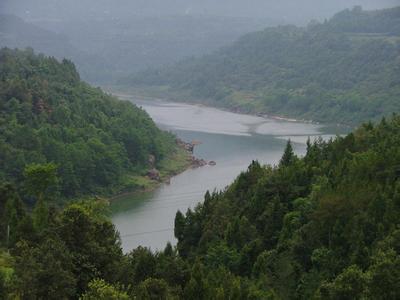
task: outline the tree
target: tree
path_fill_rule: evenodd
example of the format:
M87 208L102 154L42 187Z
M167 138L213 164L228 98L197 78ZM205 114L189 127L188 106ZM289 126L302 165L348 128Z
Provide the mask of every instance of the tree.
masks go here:
M74 274L77 281L77 287L79 294L85 291L90 281L96 278L100 277L107 281L112 283L117 280L122 259L122 251L118 234L115 230L114 226L108 219L99 217L96 206L79 203L73 203L64 209L59 216L59 223L56 229L57 233L63 240L71 253L74 265Z
M88 288L85 292L80 299L83 300L128 300L130 299L127 293L119 287L110 284L106 282L102 279L94 279L88 284ZM143 299L145 298L140 298Z
M139 246L139 247L131 251L126 257L128 266L128 271L125 275L130 282L127 283L136 285L145 280L149 278L154 276L156 269L156 265L157 263L156 258L150 250L150 249Z
M296 157L294 153L292 145L290 139L289 139L286 145L286 147L284 151L284 153L279 163L280 166L286 167L291 165L294 161Z
M169 295L169 291L168 284L164 281L166 280L160 279L149 278L144 281L138 286L136 294L138 298L138 299L149 300L165 300L170 299Z
M338 276L335 279L332 283L322 285L320 292L323 299L339 299L348 300L365 299L367 293L366 289L368 284L368 279L367 275L363 273L361 269L358 266L354 265L349 267L345 270Z
M369 269L370 275L371 276L370 287L371 297L374 299L399 299L400 295L400 255L391 249L385 252L379 251L376 256L373 257L374 262Z
M206 280L206 276L204 268L204 266L198 261L194 263L191 274L191 278L185 287L184 291L184 295L185 299L195 299L197 300L206 299L207 295L207 290L208 288Z
M224 267L234 272L239 270L239 263L241 258L240 255L236 249L229 248L224 242L221 242L209 248L206 254L205 259L205 263L211 268Z
M171 287L176 287L179 289L183 288L189 279L190 273L190 268L189 263L181 258L175 250L171 253L169 249L167 252L159 253L156 254L156 269L153 278L161 278L165 280Z
M44 198L51 188L55 188L58 183L57 172L57 166L53 163L48 163L46 164L31 164L27 166L24 171L25 183L27 190L30 195L35 196L38 202L45 199Z
M9 247L13 246L17 239L17 228L19 223L26 213L22 202L20 198L13 185L9 184L5 184L0 187L0 236L3 238L0 238L0 242Z
M185 222L185 218L183 214L178 210L176 214L175 219L174 234L178 241L182 240L184 238Z
M65 299L74 297L76 292L76 279L73 273L74 268L71 255L63 242L57 237L51 238L47 237L38 247L29 244L26 242L21 242L17 244L16 254L16 264L15 266L17 294L24 299Z

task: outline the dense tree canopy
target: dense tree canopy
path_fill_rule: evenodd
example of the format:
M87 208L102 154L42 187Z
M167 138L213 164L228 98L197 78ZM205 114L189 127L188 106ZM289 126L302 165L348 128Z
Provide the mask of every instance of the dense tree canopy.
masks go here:
M129 103L119 101L81 82L73 64L66 60L62 62L27 51L4 49L0 51L0 299L289 299L400 299L400 116L396 114L375 124L367 122L349 135L329 140L308 141L305 157L295 156L290 140L277 166L264 166L255 161L223 191L205 194L203 202L185 212L177 212L175 222L176 248L168 243L163 251L154 252L142 246L123 254L119 234L106 215L108 203L102 199L75 201L61 208L53 204L59 199L106 190L123 184L125 175L144 171L150 155L158 161L174 149L173 137L160 131L145 112ZM397 9L371 14L356 8L335 17L325 24L313 24L306 30L293 27L276 28L244 37L237 49L229 48L205 59L215 62L206 67L222 77L204 77L207 73L188 73L188 85L200 78L205 85L194 85L199 96L211 90L210 98L221 89L228 92L218 98L221 103L232 104L229 96L254 90L260 98L247 98L248 104L272 109L275 102L277 111L294 110L340 117L344 121L353 115L354 121L395 110L398 104L398 40L388 35L382 36L386 25L375 20L384 17L394 21ZM335 26L334 19L361 20L345 25L353 31L352 36ZM357 25L370 23L376 38L361 36ZM253 53L246 59L240 51ZM254 40L264 47L253 47ZM229 90L221 82L232 84ZM322 99L317 95L331 95Z
M24 171L26 165L33 164L26 171L26 175L36 172L36 176L31 176L32 182L26 181L28 190L32 190L31 196L39 196L38 189L47 184L39 174L45 170L40 170L34 164L52 164L60 180L56 186L63 197L75 197L81 194L104 192L124 186L126 174L138 174L147 166L148 158L151 154L159 161L174 149L174 138L158 129L148 115L142 110L127 102L120 101L81 81L72 63L66 59L60 62L53 58L34 54L31 50L21 51L5 49L0 50L0 181L9 181L19 185L24 181Z
M246 112L277 114L326 122L339 122L354 124L370 120L377 120L383 116L399 110L400 79L400 8L369 12L357 7L352 10L343 11L324 23L311 23L306 29L293 26L281 26L245 35L233 44L205 57L187 60L162 69L143 72L120 83L134 85L149 94L168 95L175 100L188 101L198 101Z
M41 218L48 221L42 226L35 226L36 206L32 214L27 212L13 186L5 185L0 188L1 237L0 247L8 248L11 254L0 250L0 284L3 297L20 297L24 299L78 299L196 299L399 299L400 254L400 116L395 116L389 121L383 120L378 125L365 124L353 133L327 142L320 140L309 142L306 155L301 159L295 155L289 142L278 166L263 166L255 161L223 192L206 193L203 203L185 213L177 212L174 231L179 243L175 248L168 244L164 251L153 253L148 248L139 247L126 254L122 253L119 237L110 221L105 216L106 203L102 201L86 201L70 204L60 211L50 208L40 211ZM9 239L5 233L7 227L11 229Z
M255 162L224 192L206 196L205 201L193 211L189 210L185 215L177 214L175 233L178 240L178 251L190 262L201 262L208 273L223 267L234 276L249 280L255 284L262 285L279 299L397 299L400 295L398 291L400 252L399 244L400 206L399 198L400 178L400 117L396 116L389 122L384 120L376 126L366 124L347 136L327 142L320 140L309 144L305 158L298 158L293 154L289 143L279 165L275 167L264 167Z

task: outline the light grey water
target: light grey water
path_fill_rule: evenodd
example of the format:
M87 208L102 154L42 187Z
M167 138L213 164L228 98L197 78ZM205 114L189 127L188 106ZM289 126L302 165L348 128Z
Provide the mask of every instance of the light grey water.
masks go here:
M326 138L338 133L340 129L327 129L319 125L297 122L290 122L232 113L212 108L194 105L149 101L131 101L144 108L161 128L175 132L177 136L186 141L198 140L203 143L195 148L195 157L216 161L218 165L188 170L181 174L172 178L169 185L165 184L153 192L123 197L112 203L112 220L121 235L124 251L129 251L139 245L149 247L154 250L160 250L164 248L167 242L176 243L173 233L174 219L177 209L186 212L189 207L193 208L202 200L206 190L223 189L236 178L241 171L245 170L252 160L257 160L265 164L274 164L278 162L288 139L292 139L296 153L302 156L305 152L307 138L322 135Z

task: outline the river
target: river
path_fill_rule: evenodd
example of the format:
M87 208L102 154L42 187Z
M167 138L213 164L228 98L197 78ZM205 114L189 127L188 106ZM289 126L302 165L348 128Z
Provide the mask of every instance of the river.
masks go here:
M176 243L173 233L174 218L177 211L186 212L189 207L194 208L198 202L202 201L203 196L207 190L223 189L236 178L241 171L245 170L252 160L257 160L264 164L274 164L279 161L287 141L290 137L297 155L304 155L306 148L306 141L308 137L315 138L319 136L327 138L344 132L343 128L329 127L314 124L263 118L254 116L233 113L203 106L155 101L144 101L136 100L132 97L127 97L133 102L147 111L159 127L173 132L180 138L186 141L201 141L200 145L196 146L194 153L196 157L215 161L217 166L208 166L196 169L191 169L171 179L170 184L164 184L154 191L137 195L129 195L112 202L112 220L121 236L124 251L128 251L140 245L149 247L153 250L160 250L164 248L167 242Z

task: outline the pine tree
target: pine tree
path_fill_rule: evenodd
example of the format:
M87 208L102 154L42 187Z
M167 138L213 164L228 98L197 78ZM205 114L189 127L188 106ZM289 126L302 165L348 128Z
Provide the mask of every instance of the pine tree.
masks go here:
M285 167L286 167L292 164L294 161L296 157L294 153L292 145L290 139L289 139L286 146L284 153L280 161L279 165Z

